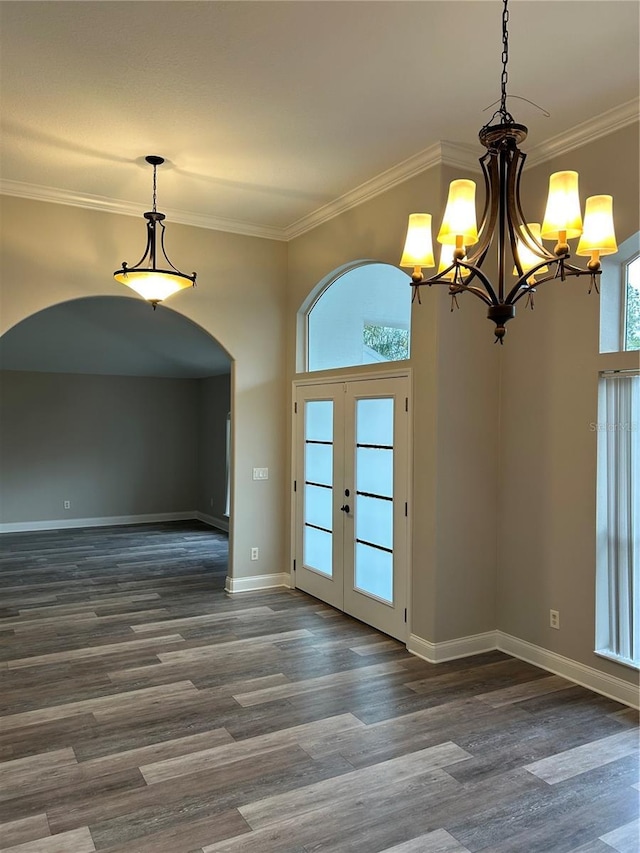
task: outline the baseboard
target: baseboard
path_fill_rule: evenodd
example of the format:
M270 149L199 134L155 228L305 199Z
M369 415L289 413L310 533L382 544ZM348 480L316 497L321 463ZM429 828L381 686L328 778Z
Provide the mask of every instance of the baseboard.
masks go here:
M193 516L198 520L207 525L226 532L229 532L229 522L228 518L223 519L203 513L197 510Z
M411 634L407 643L407 650L413 654L431 663L438 663L474 655L496 649L496 639L495 632L491 631L439 643L433 643L414 634Z
M197 517L195 510L194 511L178 512L117 516L90 518L56 519L41 521L6 523L0 523L0 533L10 533L65 529L156 523L184 520L191 520Z
M640 692L638 686L533 644L498 630L496 633L497 649L553 673L623 704L636 708L640 707Z
M260 590L281 587L291 587L291 581L289 573L274 573L270 574L239 578L234 578L227 576L225 583L225 591L229 593L236 593Z
M433 643L414 634L410 635L406 648L409 652L434 664L465 657L493 650L498 650L539 667L614 700L637 709L640 704L640 692L638 686L616 677L602 672L596 669L498 630L438 643Z

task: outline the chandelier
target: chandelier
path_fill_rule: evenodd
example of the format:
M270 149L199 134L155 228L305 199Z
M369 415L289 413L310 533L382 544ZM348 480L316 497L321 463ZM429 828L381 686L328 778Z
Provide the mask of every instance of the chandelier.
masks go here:
M551 174L543 223L527 222L522 211L520 196L520 182L526 156L518 147L527 136L528 128L516 123L507 108L508 61L509 57L508 0L503 0L502 37L503 44L500 106L479 133L480 142L488 150L479 160L485 183L485 201L479 229L476 221L475 182L470 180L451 181L446 207L437 240L441 247L438 270L432 277L423 278L423 268L435 267L430 213L410 214L405 247L399 266L412 268L413 299L420 301L420 287L435 284L447 285L452 298L452 311L458 294L470 292L488 306L487 317L495 323L496 342L503 343L506 323L515 316L517 302L524 297L533 309L535 288L547 281L585 275L590 276L590 288L599 291L600 257L617 252L612 213L613 200L610 195L592 196L586 200L584 222L581 214L577 171L564 171ZM497 282L493 283L482 267L494 241L497 249ZM580 237L575 254L589 258L585 270L571 264L568 240ZM543 245L543 240L557 241L552 252Z
M196 284L196 272L188 275L179 271L168 258L164 247L165 215L156 209L157 184L157 167L166 161L162 157L150 155L145 158L146 162L153 166L153 210L144 213L144 217L147 221L147 245L143 256L135 266L130 267L123 261L122 268L113 273L115 280L131 288L154 306L154 311L158 303L180 290ZM158 261L167 268L158 267ZM160 258L158 248L162 254Z

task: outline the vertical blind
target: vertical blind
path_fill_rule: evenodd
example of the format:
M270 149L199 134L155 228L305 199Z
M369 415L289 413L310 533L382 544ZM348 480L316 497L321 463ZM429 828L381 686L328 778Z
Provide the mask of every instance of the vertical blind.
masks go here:
M601 373L599 388L598 453L598 502L597 603L597 649L635 665L640 665L640 372Z

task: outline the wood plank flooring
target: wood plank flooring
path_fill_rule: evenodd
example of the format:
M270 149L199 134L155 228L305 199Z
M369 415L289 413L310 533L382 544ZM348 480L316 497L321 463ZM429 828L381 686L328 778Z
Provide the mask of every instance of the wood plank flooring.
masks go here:
M0 850L13 853L469 853L638 853L638 716L617 703L498 652L433 666L408 654L400 644L297 591L280 590L229 596L223 590L227 564L227 537L196 522L4 535L0 540L0 681Z

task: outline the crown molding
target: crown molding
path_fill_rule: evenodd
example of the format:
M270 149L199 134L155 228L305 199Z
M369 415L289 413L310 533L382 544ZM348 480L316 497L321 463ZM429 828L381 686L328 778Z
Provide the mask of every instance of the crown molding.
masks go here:
M361 204L405 181L437 165L445 164L474 170L478 168L478 159L476 153L470 146L449 142L438 142L368 180L332 201L296 221L284 229L286 239L290 240L308 231L348 210Z
M90 194L80 194L61 189L9 180L0 180L0 194L40 201L49 202L98 211L138 217L142 216L143 208L138 204ZM236 220L183 211L165 209L164 212L170 222L242 235L281 241L286 240L285 229L279 227L242 222Z
M481 148L443 140L423 150L370 179L284 228L257 224L183 211L167 210L166 215L171 222L236 234L280 241L288 241L389 190L397 185L438 165L445 165L477 172ZM612 133L638 121L640 116L640 100L633 99L588 120L531 148L527 154L527 167L532 167ZM79 194L60 189L8 180L0 180L0 194L67 205L123 215L141 216L141 205L90 194Z
M640 117L640 99L632 100L615 107L541 143L530 149L527 154L527 167L534 166L575 149L617 131L638 121Z
M482 148L464 144L445 141L435 144L369 180L335 200L305 216L284 229L286 239L290 240L412 177L436 165L442 164L472 171L478 171ZM633 99L588 120L532 148L527 154L526 166L531 167L603 137L638 121L640 112L640 100Z

